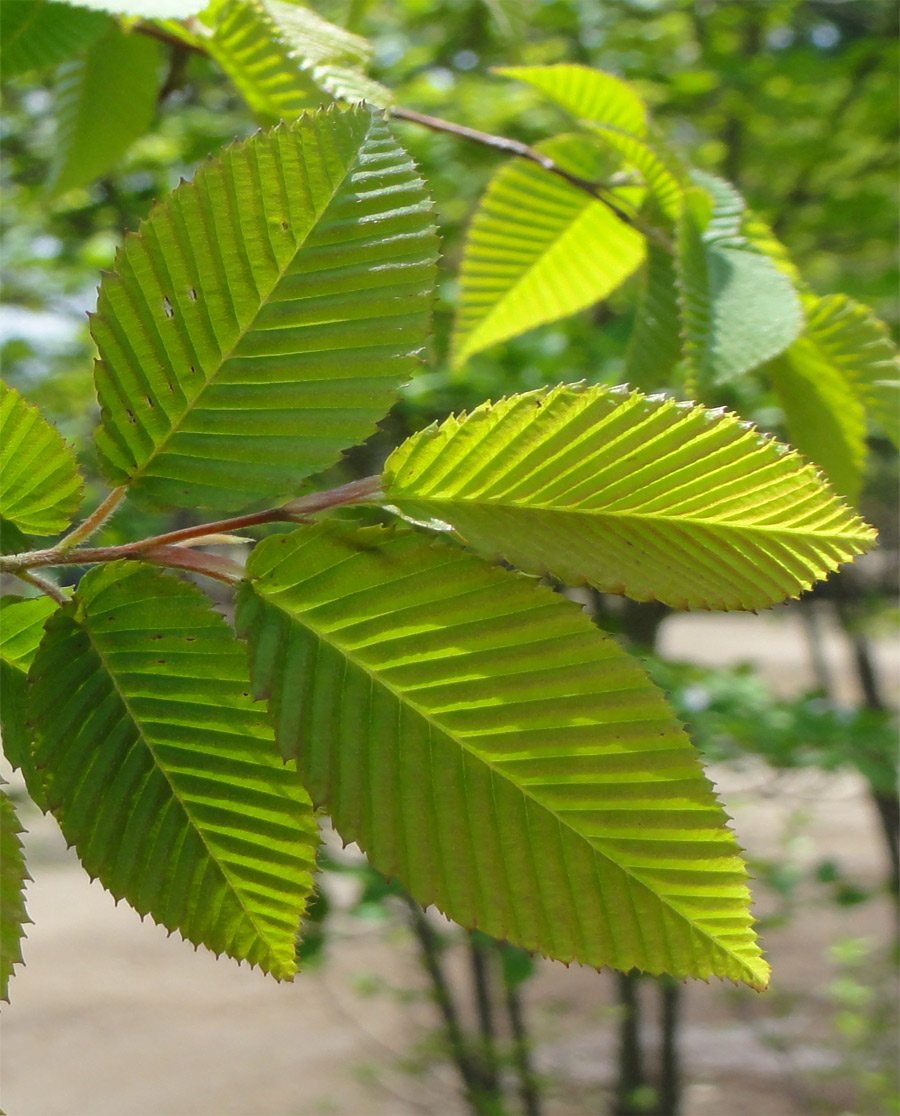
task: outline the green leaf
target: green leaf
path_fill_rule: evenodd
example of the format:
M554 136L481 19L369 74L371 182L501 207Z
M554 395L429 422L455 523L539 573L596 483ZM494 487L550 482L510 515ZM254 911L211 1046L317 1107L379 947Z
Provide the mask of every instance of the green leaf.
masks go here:
M535 326L571 314L604 298L633 272L643 257L643 238L592 196L532 163L516 160L501 167L488 186L470 227L460 274L460 298L453 342L453 364L459 367L474 353ZM592 181L603 175L608 164L584 136L562 136L538 145L538 149L569 172ZM629 202L639 196L632 188L614 192Z
M637 175L639 180L647 189L648 208L654 220L662 220L670 225L676 221L681 210L682 198L686 183L684 171L669 152L664 153L648 142L604 125L587 123L591 133L619 155L623 169Z
M676 254L680 293L679 298L687 354L700 387L732 380L779 354L792 343L801 330L803 321L800 303L790 280L769 257L759 253L739 234L733 233L736 217L732 210L734 190L715 200L710 210L708 193L697 186L687 191L679 223Z
M293 120L306 110L316 108L331 99L292 56L291 47L280 34L276 23L260 0L213 0L199 18L212 31L203 41L204 48L218 62L262 124Z
M93 570L82 579L77 596L48 622L46 634L31 669L30 711L36 728L38 765L44 770L48 800L67 840L74 845L87 871L115 896L189 940L287 979L295 970L295 938L311 883L317 833L309 800L294 771L280 762L264 710L250 699L245 654L201 591L146 566L119 561Z
M185 19L202 11L207 5L207 0L77 0L84 6L134 17L140 17L146 19Z
M21 770L31 797L43 810L47 807L42 778L35 767L33 749L33 735L26 722L26 692L27 674L44 633L44 624L57 608L57 604L46 596L29 599L6 596L0 599L0 692L2 699L0 706L0 724L4 754L13 768Z
M0 999L9 1002L9 982L15 966L23 963L21 941L24 936L24 926L32 921L27 914L24 901L25 883L31 879L26 868L23 850L19 835L23 830L12 803L6 794L0 789Z
M295 755L315 801L329 810L343 839L357 841L380 871L399 878L420 904L433 904L457 922L561 960L692 976L720 975L762 987L767 970L752 935L743 867L734 841L689 740L637 663L593 626L578 607L531 580L489 565L451 545L410 532L375 528L356 531L320 525L267 539L255 549L248 567L251 580L239 590L237 629L250 640L253 686L268 695L277 737L285 754Z
M130 484L133 496L158 505L225 507L232 512L249 503L295 495L302 479L336 462L341 452L370 436L417 365L427 333L436 251L429 200L407 154L393 141L381 117L365 108L317 113L234 146L179 187L125 243L117 259L117 275L104 278L92 327L100 352L96 378L103 416L97 439L101 468L115 485Z
M37 408L28 403L13 389L0 382L0 492L2 496L2 521L27 534L42 536L57 534L68 526L81 501L83 485L73 452L54 428L42 418Z
M795 447L822 468L836 491L854 505L858 502L866 453L866 432L865 411L847 380L821 354L809 338L803 334L787 351L765 366L764 371L775 389L785 415L788 436Z
M609 73L577 64L556 64L547 66L519 66L495 68L494 72L506 77L525 82L535 87L576 119L604 124L639 137L645 135L647 130L646 110L643 101L631 85Z
M795 454L729 414L620 388L565 386L506 398L415 434L389 456L383 477L384 501L414 520L452 526L468 544L488 558L503 558L531 574L549 573L571 585L588 584L640 600L656 599L677 608L757 609L796 595L873 543L874 533L820 483L815 470Z
M6 80L32 70L47 69L78 54L112 24L109 17L99 13L47 0L0 0L0 26L2 30L0 41L0 74Z
M150 38L136 34L125 34L113 24L106 33L94 42L82 57L61 67L57 79L56 104L56 141L47 184L48 194L55 196L93 181L115 165L135 140L141 137L151 125L155 111L158 85L157 68L159 57L158 45Z
M675 263L671 253L649 241L646 248L647 255L643 276L642 291L635 315L635 322L627 350L625 370L627 379L637 387L661 387L669 382L670 375L682 357L682 344Z
M818 366L826 364L844 378L864 407L868 420L876 430L891 440L895 446L900 446L900 369L895 347L884 324L866 307L841 294L816 298L810 295L804 299L807 321L806 329L789 351L792 362Z
M273 20L281 37L291 49L291 56L299 63L305 66L319 64L334 64L363 68L372 60L373 50L367 40L326 20L302 5L282 0L263 0L265 9Z
M577 120L605 145L617 153L624 168L637 173L648 191L648 198L665 218L674 223L679 214L684 172L673 156L665 154L646 139L648 129L646 107L632 86L613 75L581 65L560 64L548 66L503 67L494 71L504 76L524 81L537 88Z

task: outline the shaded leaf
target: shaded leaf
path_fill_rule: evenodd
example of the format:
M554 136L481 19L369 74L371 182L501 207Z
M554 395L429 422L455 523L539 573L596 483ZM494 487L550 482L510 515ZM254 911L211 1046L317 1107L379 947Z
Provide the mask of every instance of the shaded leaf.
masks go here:
M25 935L23 927L31 921L26 912L24 899L25 883L31 879L26 868L23 849L19 835L23 830L12 803L6 794L0 789L0 999L9 1002L9 982L15 966L23 963L21 940Z
M45 810L46 804L42 780L35 766L33 751L33 735L26 722L26 690L27 674L44 633L44 624L59 606L47 596L28 599L6 596L0 599L0 692L2 699L0 706L0 724L4 754L13 768L21 770L29 793L36 804Z
M294 771L279 759L264 709L250 699L245 655L201 591L140 564L120 562L93 569L82 579L76 599L51 618L31 670L30 710L37 737L36 760L44 774L49 802L67 840L74 845L85 868L115 896L194 943L260 967L282 980L295 971L295 937L312 881L317 836L311 805Z
M659 387L669 382L670 374L682 357L682 342L675 263L672 254L650 241L646 247L646 259L642 281L642 289L635 315L635 322L627 350L625 370L627 380L638 387Z
M2 32L0 39L0 73L5 80L29 71L47 69L77 55L112 24L109 17L100 13L47 0L0 0L0 25Z
M604 298L633 272L643 257L643 238L587 193L532 163L514 160L500 168L489 185L472 220L460 273L461 292L453 342L453 362L457 367L475 352L541 324L570 314ZM579 136L562 136L538 145L538 149L571 173L592 181L602 176L608 165L590 142ZM625 200L633 201L640 196L633 188L615 192Z
M820 482L814 469L793 453L728 413L626 390L565 385L504 399L415 434L389 456L383 477L384 501L415 520L452 525L467 543L488 558L502 558L533 574L549 573L570 585L589 583L603 591L621 593L638 600L657 599L677 608L756 609L796 595L872 544L874 534Z
M328 808L343 838L358 842L378 870L398 878L420 904L433 904L460 923L561 960L686 976L720 975L761 987L768 972L753 938L743 868L735 843L690 742L636 662L563 597L519 575L493 567L451 545L410 532L318 526L267 539L254 550L238 604L237 628L250 642L253 686L268 695L277 738L286 755L295 755L315 801Z
M723 201L728 210L723 215L720 197L710 210L707 192L696 186L687 191L678 230L676 258L679 278L679 297L686 350L699 386L730 381L779 354L799 335L803 322L799 300L788 277L768 257L755 251L741 236L722 231L732 227L733 191L729 190Z
M96 40L82 57L61 67L57 77L56 102L56 140L46 188L51 197L91 182L114 166L135 140L141 137L151 125L155 111L158 85L157 68L159 57L158 45L152 39L136 34L125 34L113 24L106 33Z
M379 115L359 108L315 114L233 146L176 190L125 243L117 258L117 275L104 277L92 330L100 351L96 379L103 414L97 440L102 471L115 485L130 484L137 498L162 505L224 507L232 512L249 503L294 495L303 478L336 462L342 450L365 440L396 399L398 388L414 370L427 333L436 251L429 200L409 158L391 137Z
M42 536L57 534L68 526L81 501L83 485L73 452L56 430L40 414L37 408L27 402L13 389L0 382L0 492L2 496L2 522L27 534Z

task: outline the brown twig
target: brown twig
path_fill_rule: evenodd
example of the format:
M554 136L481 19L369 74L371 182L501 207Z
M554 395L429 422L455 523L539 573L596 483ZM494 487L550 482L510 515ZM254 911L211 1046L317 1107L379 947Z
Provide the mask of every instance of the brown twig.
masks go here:
M435 117L393 105L388 111L392 117L422 126L437 132L454 135L511 156L522 158L565 180L568 184L586 193L605 206L620 220L670 252L674 251L672 243L662 230L646 224L623 210L609 196L610 187L602 183L590 181L568 171L549 156L519 141L487 133Z
M186 528L116 546L88 548L74 548L61 544L56 547L4 556L0 560L0 571L21 576L23 571L41 567L61 565L86 565L123 559L156 561L161 564L194 569L198 572L209 572L200 569L197 560L188 568L184 550L176 544L217 534L228 534L244 528L275 522L305 522L316 512L342 506L371 503L380 495L380 477L372 476L334 489L312 493L274 508ZM111 501L111 495L78 531L96 518L103 507Z

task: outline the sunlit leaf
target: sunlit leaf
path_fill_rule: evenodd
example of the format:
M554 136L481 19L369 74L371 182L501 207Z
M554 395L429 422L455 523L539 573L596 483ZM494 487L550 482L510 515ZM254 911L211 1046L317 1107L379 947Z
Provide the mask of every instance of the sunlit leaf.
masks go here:
M343 838L357 842L381 872L398 877L420 904L433 904L458 922L561 960L691 976L719 975L760 987L768 977L751 928L744 870L734 840L689 741L638 664L569 602L527 578L489 565L451 545L411 532L319 526L268 538L255 549L239 596L237 625L249 641L255 691L268 694L277 738L286 755L295 755L315 801L327 808Z
M575 118L605 124L636 136L644 136L647 129L646 110L642 100L633 87L621 79L609 73L578 64L557 64L546 66L517 66L496 68L495 72L502 76L526 82L539 90Z
M117 258L116 275L104 278L92 330L101 354L96 373L103 418L98 440L101 466L114 485L132 484L132 493L152 503L187 507L215 506L234 511L249 503L294 495L303 478L336 462L343 451L371 435L418 363L417 354L425 342L437 250L428 199L408 155L393 140L380 116L364 108L315 114L232 147L176 190L125 243Z
M452 525L468 544L489 558L502 558L531 573L549 573L569 584L588 584L640 600L657 599L678 608L756 609L795 596L872 544L874 533L832 495L805 461L728 413L618 389L563 386L489 403L412 436L388 458L383 479L384 501L415 521Z
M30 711L37 735L36 760L44 775L50 807L90 875L98 877L111 894L189 940L288 980L295 969L295 940L315 861L316 828L309 800L294 771L279 759L264 709L250 699L245 655L225 623L199 590L145 566L121 562L95 568L82 579L76 599L51 618L31 670Z
M460 275L461 294L454 336L454 364L461 365L473 353L541 324L570 314L604 298L633 272L643 257L643 238L621 220L605 205L577 187L531 163L516 160L501 167L491 182L476 211L469 232ZM610 166L585 137L563 136L538 145L538 149L568 171L593 182ZM614 195L631 202L639 200L640 192L627 188Z
M40 414L37 408L28 403L13 389L0 382L0 520L22 532L39 536L56 534L68 526L81 501L83 487L74 454L58 433Z

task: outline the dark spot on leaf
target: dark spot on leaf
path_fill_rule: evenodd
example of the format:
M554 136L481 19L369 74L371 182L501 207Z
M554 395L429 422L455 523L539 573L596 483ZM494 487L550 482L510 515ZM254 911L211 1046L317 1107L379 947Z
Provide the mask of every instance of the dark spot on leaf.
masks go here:
M284 220L281 222L281 226L284 231L288 231L289 229L288 221Z
M153 402L152 398L150 396L146 396L147 403L148 405L151 409L155 409L155 405Z
M192 642L196 641L196 637L190 636L186 636L185 638L187 642Z
M107 622L110 622L115 620L115 616L111 615L110 614L107 618Z
M126 413L130 422L133 424L136 424L136 419L134 414L131 410L126 408Z
M157 664L162 665L166 664L166 659L159 659L161 660L157 660Z
M153 634L150 638L154 640L159 640L163 638L163 634L162 633L156 633L158 634Z

